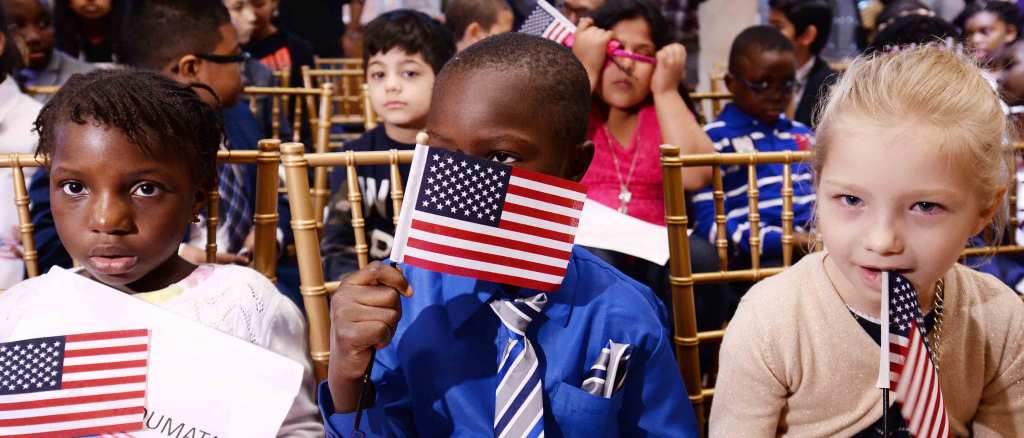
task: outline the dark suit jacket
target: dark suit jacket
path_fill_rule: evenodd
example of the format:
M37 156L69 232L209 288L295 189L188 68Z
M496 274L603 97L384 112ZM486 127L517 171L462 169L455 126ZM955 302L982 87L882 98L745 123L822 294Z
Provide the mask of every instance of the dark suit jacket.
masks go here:
M797 106L793 119L813 128L814 124L812 121L817 105L825 99L827 95L829 87L834 84L838 76L835 71L831 69L827 61L818 56L815 60L810 72L809 72L803 94Z

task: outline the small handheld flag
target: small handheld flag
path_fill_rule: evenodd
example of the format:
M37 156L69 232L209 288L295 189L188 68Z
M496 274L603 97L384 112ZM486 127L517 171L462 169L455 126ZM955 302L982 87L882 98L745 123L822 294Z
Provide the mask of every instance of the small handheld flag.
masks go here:
M149 341L149 330L125 330L58 336L0 343L0 437L75 436L122 433L142 430L146 399Z
M519 32L541 37L552 40L567 47L572 47L577 27L555 8L544 0L537 0L537 6L526 19L520 28ZM657 60L653 57L634 53L621 48L621 42L613 40L608 43L607 54L613 63L615 57L623 57L655 65Z
M924 332L925 326L916 291L910 281L896 272L882 272L882 334L881 353L885 366L879 370L879 387L892 389L895 393L897 402L901 403L901 413L911 433L916 437L947 437L949 433L948 419L940 387L939 379ZM887 411L888 406L882 408Z
M425 269L550 292L559 288L566 271L578 222L586 196L585 187L577 183L450 151L432 148L421 144L416 147L406 191L408 195L402 206L390 260L399 263L408 263Z

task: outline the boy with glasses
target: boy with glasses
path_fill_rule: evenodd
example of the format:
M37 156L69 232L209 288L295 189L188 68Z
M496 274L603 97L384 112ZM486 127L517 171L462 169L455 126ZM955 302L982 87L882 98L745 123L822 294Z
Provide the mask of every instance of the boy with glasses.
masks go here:
M733 95L733 102L727 105L717 119L704 127L718 153L735 153L792 151L809 150L814 144L814 134L807 126L786 117L784 111L791 99L796 83L796 59L793 45L780 31L770 26L753 26L740 33L734 41L729 55L729 70L725 77L727 87ZM749 244L750 230L747 194L748 174L745 166L724 166L722 171L725 196L726 236L729 242L731 259L738 265L734 268L746 267L752 251L760 251L763 266L782 265L782 179L784 164L762 164L757 166L760 222L760 247L752 249ZM801 248L809 243L807 232L815 198L809 165L792 164L794 226L796 247ZM718 237L712 190L707 186L693 197L695 223L695 233L714 243Z

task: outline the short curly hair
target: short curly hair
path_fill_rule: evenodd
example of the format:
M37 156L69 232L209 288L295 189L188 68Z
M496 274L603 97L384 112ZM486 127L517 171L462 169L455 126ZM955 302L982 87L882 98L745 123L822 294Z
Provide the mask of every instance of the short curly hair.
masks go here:
M184 159L192 173L191 181L204 191L214 182L216 173L216 155L223 138L222 122L218 113L209 105L203 102L194 88L207 88L203 84L185 85L154 72L131 69L100 70L72 76L43 108L34 123L34 130L40 135L36 155L52 157L57 147L56 134L59 125L69 122L79 124L92 123L117 128L133 143L149 155Z

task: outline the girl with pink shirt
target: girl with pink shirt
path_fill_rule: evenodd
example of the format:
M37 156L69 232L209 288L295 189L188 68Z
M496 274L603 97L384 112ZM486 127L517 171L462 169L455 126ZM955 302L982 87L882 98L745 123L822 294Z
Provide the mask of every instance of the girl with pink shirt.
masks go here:
M581 182L588 186L588 197L631 216L660 225L664 224L664 206L659 146L667 143L681 146L684 154L713 152L712 144L684 103L679 88L684 79L686 52L681 44L671 42L666 21L658 9L646 0L610 0L592 14L592 18L581 19L572 49L586 69L596 98L588 129L588 137L595 145L594 159ZM710 168L693 168L684 175L684 188L694 190L704 186L710 177ZM623 50L650 58L653 63L625 57L608 58L606 48L611 40L618 41Z

